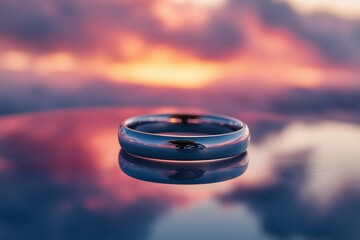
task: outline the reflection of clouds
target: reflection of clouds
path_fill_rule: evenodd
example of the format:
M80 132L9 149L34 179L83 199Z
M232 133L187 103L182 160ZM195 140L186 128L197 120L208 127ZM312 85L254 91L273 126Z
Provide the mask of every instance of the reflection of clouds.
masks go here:
M322 239L356 239L360 237L359 226L359 216L360 210L357 203L360 201L360 193L359 188L350 188L340 192L338 196L327 210L323 211L315 204L310 200L304 200L301 193L302 183L307 179L299 178L299 174L303 174L307 171L305 166L302 171L292 174L284 173L280 169L277 181L268 184L263 186L242 187L224 196L222 200L226 202L239 202L247 205L260 217L263 229L267 232L278 237L287 238L298 236L309 238ZM297 166L298 171L300 166ZM285 166L287 168L292 166Z
M146 235L152 221L169 207L172 203L182 201L181 197L175 197L175 193L167 192L155 187L144 186L123 175L119 174L116 158L117 154L113 154L113 167L101 165L102 156L106 158L108 153L100 156L92 147L92 142L98 134L113 129L112 133L116 133L120 113L108 112L104 110L103 115L113 116L102 120L97 115L85 111L81 114L74 112L40 114L36 116L22 116L28 121L17 121L22 118L9 118L1 121L1 125L6 129L0 136L0 149L1 161L5 167L0 169L0 239L22 239L26 237L40 239L117 239L121 238L130 239L141 239ZM108 134L103 140L115 138L111 149L116 151L118 146L116 135ZM157 198L161 191L162 199ZM17 122L16 128L10 127Z
M293 123L279 133L270 135L266 139L251 148L252 167L248 172L247 177L248 184L242 184L223 196L222 200L226 202L246 203L260 218L265 231L279 237L287 238L297 236L309 238L332 239L356 239L360 237L359 226L360 209L358 203L360 201L359 174L358 175L360 152L357 147L360 134L360 128L355 125L332 122L322 123ZM270 158L270 162L263 161Z
M251 150L255 158L261 157L265 159L266 156L273 156L273 161L266 163L260 160L252 164L259 164L256 171L262 171L271 172L271 166L275 163L280 161L286 163L294 160L290 158L283 160L278 157L285 155L289 152L297 152L308 149L312 149L309 158L309 174L307 182L304 185L304 191L308 197L315 198L324 203L324 199L330 200L332 196L336 195L338 190L346 184L359 181L358 167L359 165L357 159L360 159L360 151L356 151L358 141L360 134L360 128L356 125L333 122L325 122L321 123L293 123L287 127L278 134L271 135L259 145L253 145Z
M10 174L0 174L0 186L2 194L0 201L0 217L1 231L0 235L2 239L23 239L27 238L46 239L52 238L59 239L117 239L122 236L128 239L137 239L142 238L146 234L151 222L167 208L166 202L162 202L155 198L137 198L137 200L127 203L123 203L120 198L113 198L114 196L106 196L102 190L89 181L65 183L60 183L51 178L48 174L29 171L21 173L14 171ZM84 203L92 195L96 195L106 202L106 207L98 209ZM87 177L91 178L92 174Z
M220 239L233 240L241 239L258 240L273 240L266 234L259 230L257 219L249 210L244 207L232 206L224 207L222 204L215 201L207 201L200 204L196 204L171 211L168 212L156 221L152 230L151 231L147 240L168 240L170 235L172 240L195 239L218 240Z
M267 116L247 114L238 117L247 121L257 135L257 141L252 143L249 152L251 163L245 174L233 181L197 186L163 185L143 182L125 176L119 169L117 160L118 146L116 132L121 121L129 116L162 110L145 108L114 109L63 111L24 115L2 118L0 122L0 238L75 239L83 238L96 239L139 239L150 237L166 239L177 231L178 235L187 237L212 235L208 239L219 239L218 235L233 234L229 239L238 239L239 235L254 239L284 238L296 237L312 239L359 239L359 230L360 202L358 165L359 153L358 149L359 127L353 124L334 122L311 123L299 122L289 123L289 119L271 114ZM220 199L220 204L211 202L215 198ZM264 231L257 229L260 222ZM226 202L242 204L221 204Z
M360 209L358 203L360 200L359 186L346 188L339 192L337 196L332 203L325 211L322 209L310 199L304 199L301 192L303 185L307 180L308 175L306 173L307 169L306 165L300 165L292 166L291 163L284 168L277 169L277 177L276 181L264 185L252 186L247 187L243 186L230 192L220 199L225 202L231 202L244 203L250 207L259 217L264 230L274 236L284 238L299 236L314 239L358 239L360 236L359 228L360 224L358 220L360 215ZM287 172L289 168L297 168L296 174Z

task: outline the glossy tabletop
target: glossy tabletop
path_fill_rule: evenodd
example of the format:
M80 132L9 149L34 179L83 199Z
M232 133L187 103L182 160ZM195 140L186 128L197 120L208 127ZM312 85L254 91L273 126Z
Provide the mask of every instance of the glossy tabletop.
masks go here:
M122 162L117 136L118 127L123 120L134 115L165 112L169 109L134 108L83 109L16 115L0 118L0 239L122 239L126 240L229 239L360 239L360 126L354 123L322 120L297 119L276 115L256 113L235 113L231 115L247 122L252 134L252 140L245 160L241 159L235 163L204 166L192 166L177 170L173 166ZM211 179L213 183L203 184L206 180ZM149 182L158 180L163 183Z

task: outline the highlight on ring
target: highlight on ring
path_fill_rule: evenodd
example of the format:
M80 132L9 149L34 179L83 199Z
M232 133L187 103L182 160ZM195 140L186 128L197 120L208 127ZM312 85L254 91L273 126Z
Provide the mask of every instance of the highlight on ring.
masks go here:
M250 132L248 126L243 122L237 119L230 117L218 115L192 114L153 114L149 115L136 116L125 120L119 128L118 137L122 149L128 153L141 157L159 159L190 161L196 161L220 159L232 157L244 153L247 149L250 137Z

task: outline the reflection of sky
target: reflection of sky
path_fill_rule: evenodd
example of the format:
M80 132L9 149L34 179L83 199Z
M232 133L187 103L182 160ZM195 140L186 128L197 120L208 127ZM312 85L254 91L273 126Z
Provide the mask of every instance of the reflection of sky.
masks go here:
M0 238L4 239L33 237L39 239L100 239L167 239L167 237L195 239L202 238L215 239L224 234L230 239L238 239L240 235L247 239L357 239L360 235L360 210L357 204L360 200L359 163L360 152L356 144L359 140L359 129L357 125L341 122L292 120L288 119L279 120L260 115L249 117L248 122L257 138L249 150L250 160L248 170L238 178L224 182L198 186L167 185L145 182L131 178L122 173L118 165L118 145L116 137L117 127L122 120L130 115L159 111L159 109L145 109L127 108L117 109L63 111L30 115L14 116L1 119L0 152ZM262 127L258 133L256 126L260 122Z
M222 205L212 201L207 201L200 204L196 204L189 207L177 209L169 212L155 222L154 226L150 234L149 240L164 240L169 238L170 235L173 240L188 239L206 239L210 240L223 239L239 239L240 235L242 239L250 239L254 240L269 239L273 239L262 232L255 216L245 207L241 205L235 206L222 206Z

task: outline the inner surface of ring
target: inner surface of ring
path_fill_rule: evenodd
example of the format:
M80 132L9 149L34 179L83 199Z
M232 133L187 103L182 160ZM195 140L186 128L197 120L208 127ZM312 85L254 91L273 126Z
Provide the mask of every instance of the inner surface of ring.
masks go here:
M236 131L242 129L243 125L236 121L228 119L217 117L203 117L195 115L174 115L167 117L152 117L141 119L127 124L127 127L135 130L144 132L157 134L176 135L187 135L196 136L211 135L224 134Z

